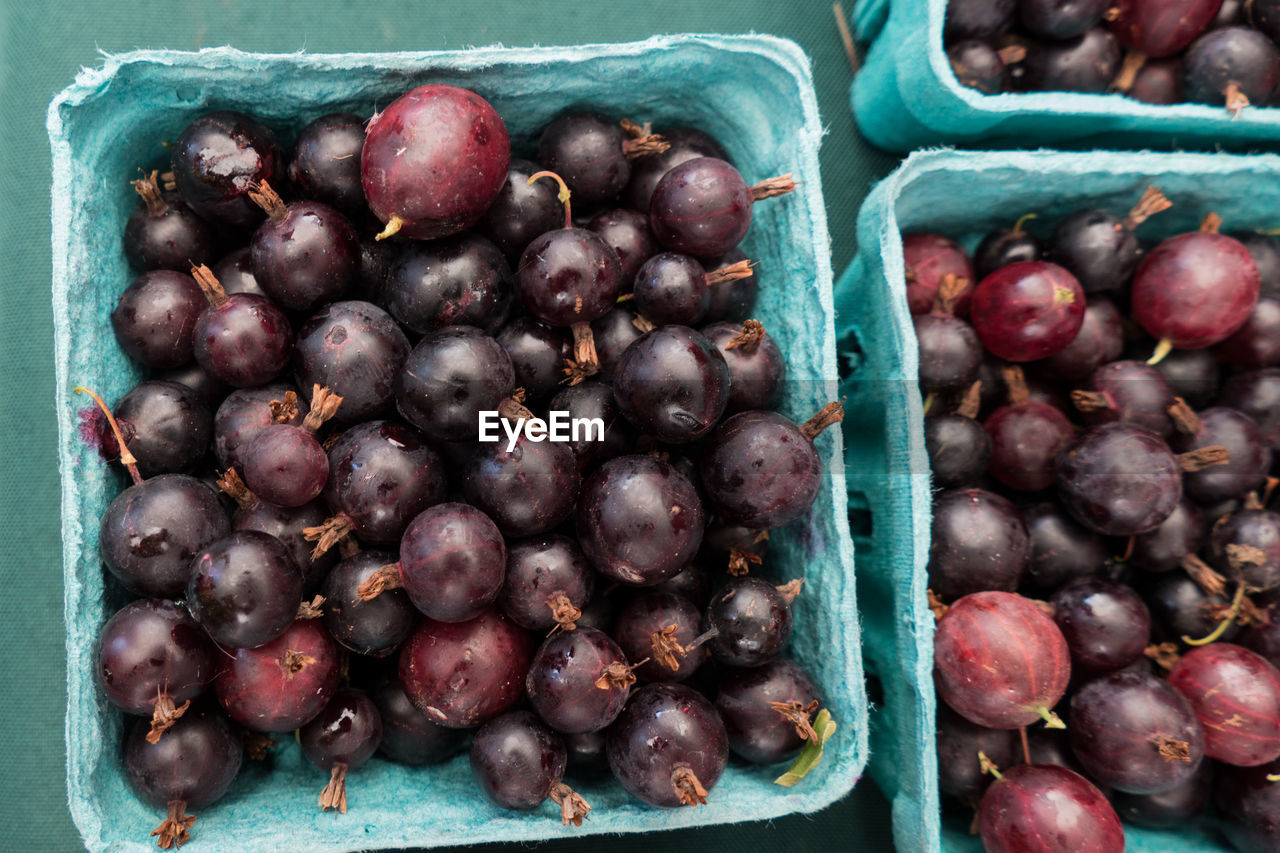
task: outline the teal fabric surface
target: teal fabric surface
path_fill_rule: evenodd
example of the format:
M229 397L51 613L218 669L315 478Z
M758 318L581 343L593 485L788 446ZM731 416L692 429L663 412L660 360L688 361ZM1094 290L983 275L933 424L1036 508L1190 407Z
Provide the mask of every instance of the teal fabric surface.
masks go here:
M850 367L842 388L858 418L846 421L846 458L868 671L878 679L885 698L872 717L871 772L893 801L894 840L899 851L979 851L982 845L967 834L968 818L945 824L940 820L935 751L935 698L932 674L933 618L926 605L931 489L923 441L921 401L916 382L916 344L905 300L902 233L928 230L948 235L972 249L984 234L1029 212L1039 216L1027 226L1034 232L1081 208L1100 207L1122 214L1152 184L1162 189L1175 206L1143 225L1143 237L1155 239L1196 228L1205 214L1216 211L1229 229L1274 228L1280 204L1280 157L1157 153L966 152L942 150L914 154L867 197L858 219L859 254L837 283L836 298L842 363ZM1129 853L1208 853L1230 849L1207 829L1190 826L1168 833L1126 827ZM867 305L883 306L877 314L864 310Z
M851 90L851 102L860 130L875 145L892 151L908 151L928 145L983 143L997 147L1082 146L1087 139L1100 147L1207 148L1223 147L1240 149L1280 140L1280 108L1249 107L1234 121L1223 107L1188 104L1162 106L1146 104L1123 96L1064 92L984 94L957 83L943 49L942 34L946 0L864 0L854 8L853 22L871 29L857 32L860 40L874 40L874 45ZM887 22L879 25L880 2L890 4Z

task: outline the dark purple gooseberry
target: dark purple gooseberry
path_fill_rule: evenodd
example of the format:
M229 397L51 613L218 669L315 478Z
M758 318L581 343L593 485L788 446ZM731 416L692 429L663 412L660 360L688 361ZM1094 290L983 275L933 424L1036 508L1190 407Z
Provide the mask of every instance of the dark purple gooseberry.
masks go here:
M636 311L655 325L677 324L691 326L700 324L709 306L712 287L709 276L701 264L692 257L672 252L661 252L647 259L634 276L634 294Z
M488 608L471 621L456 623L444 623L429 619L422 619L402 648L399 659L399 679L413 705L439 724L454 728L475 727L502 713L523 695L525 677L534 653L534 646L530 635L493 608Z
M553 327L531 317L522 316L509 321L494 337L507 353L514 371L516 387L525 389L525 403L534 404L543 400L560 388L565 376L565 369L572 357L572 338L561 328ZM597 339L597 353L599 353L599 339ZM636 337L641 333L636 329Z
M319 802L322 811L335 809L343 814L347 813L346 776L348 771L360 767L374 754L382 737L383 727L377 706L364 692L344 687L337 691L319 714L297 731L302 753L311 763L321 769L330 771L330 780L320 795Z
M239 466L241 451L261 429L275 422L272 402L284 402L289 392L293 392L297 410L286 411L277 406L276 410L282 412L280 422L300 426L310 410L305 398L300 397L293 385L285 383L275 383L261 387L233 390L220 404L214 416L214 451L219 466L225 469Z
M194 470L204 458L213 432L212 416L208 406L200 394L186 386L175 382L148 380L138 384L116 402L113 411L129 452L135 457L139 473L145 478L167 473L184 473ZM121 454L118 442L105 417L100 420L99 447L103 457L115 459Z
M704 623L707 630L717 632L708 643L714 657L723 663L738 667L755 667L775 659L789 638L792 624L791 604L800 587L795 582L780 588L756 576L732 578L714 595L708 607Z
M957 81L963 86L977 90L983 94L994 95L1003 92L1009 83L1009 73L1002 54L988 43L977 40L966 40L947 47L947 57Z
M1167 439L1173 431L1174 425L1168 411L1174 403L1175 396L1171 385L1157 369L1140 361L1124 360L1106 364L1095 370L1081 389L1072 392L1072 401L1088 425L1095 426L1103 423L1120 422L1145 428Z
M268 219L254 233L250 246L255 278L274 303L290 311L309 312L342 296L358 276L360 259L359 241L353 228L341 213L328 205L312 201L292 202L287 205L264 183L252 196L267 211Z
M325 203L351 216L363 214L367 211L361 179L361 154L365 139L365 119L350 113L334 113L317 118L299 132L288 168L288 177L303 197Z
M269 534L280 540L290 552L302 573L304 581L304 599L315 594L338 559L338 553L330 551L317 555L313 554L314 543L307 540L305 532L308 528L323 525L329 514L324 502L316 500L294 508L280 507L261 500L253 500L236 511L232 519L232 528L236 530L254 530Z
M370 302L343 301L326 305L304 323L298 331L293 360L294 372L300 387L307 390L321 385L342 398L342 403L333 417L336 423L350 424L362 422L386 413L394 399L394 382L410 350L409 341L390 315Z
M1280 586L1280 514L1269 510L1246 508L1227 516L1214 525L1209 537L1208 560L1221 574L1247 586L1253 592L1267 591Z
M578 201L589 206L600 204L618 195L627 185L631 176L631 159L649 153L660 153L666 146L661 137L645 136L633 137L624 132L623 124L597 112L577 111L561 115L544 128L539 141L537 160L546 169L561 175Z
M655 591L636 596L626 603L618 613L611 631L628 660L642 661L634 670L637 677L643 681L675 682L687 679L707 660L710 651L706 643L694 644L701 634L702 614L693 602L677 594Z
M186 366L150 372L149 378L162 381L175 382L194 390L209 407L218 406L230 390L215 377L193 361Z
M740 323L749 318L754 311L758 295L759 283L753 266L749 275L736 278L728 278L712 289L710 303L704 317L704 323L729 322ZM744 253L736 248L715 258L703 258L701 262L708 273L713 275L732 267L741 272L741 262L748 260Z
M1269 446L1258 427L1249 417L1231 409L1216 407L1199 412L1199 429L1193 434L1179 433L1173 437L1171 445L1177 452L1184 453L1214 446L1225 447L1229 458L1225 463L1186 473L1184 480L1187 495L1203 505L1241 496L1262 486L1270 469L1272 456Z
M1099 23L1111 5L1110 0L1018 0L1018 16L1024 27L1034 35L1043 38L1059 40L1075 37Z
M309 429L286 424L271 424L259 431L239 454L245 484L261 500L286 508L299 507L314 500L322 493L329 474L329 461L325 451Z
M1208 406L1218 392L1219 384L1219 365L1212 352L1205 350L1174 350L1155 366L1169 381L1176 395L1182 398L1196 410Z
M629 688L636 680L621 648L605 632L590 628L581 628L556 634L545 640L533 657L525 682L525 689L533 708L544 722L561 733L579 733L602 730L614 721L627 701Z
M1120 357L1124 347L1124 328L1122 318L1112 302L1098 295L1089 298L1080 330L1067 346L1042 362L1042 369L1047 376L1064 382L1079 382L1084 380L1099 367Z
M1141 259L1141 251L1134 229L1143 219L1131 212L1128 218L1118 217L1103 209L1086 209L1074 213L1061 220L1050 238L1047 249L1054 261L1072 272L1086 293L1117 290L1129 280Z
M1079 283L1071 273L1055 264L1040 261L1005 266L983 279L974 292L970 309L970 320L984 346L995 355L1010 361L1030 361L1050 356L1066 347L1078 333L1084 319L1085 297Z
M918 344L919 382L921 391L927 395L964 388L971 384L977 376L984 350L977 334L972 326L964 320L937 312L913 317L914 329Z
M200 216L221 224L242 227L255 225L262 220L263 212L248 196L261 182L275 179L279 169L276 141L273 132L247 115L230 111L217 111L197 118L184 129L172 148L172 169L178 192L186 203Z
M623 283L634 281L637 273L646 260L658 253L660 248L650 226L648 217L634 210L618 208L602 212L594 217L587 225L587 229L597 233L615 252L619 260Z
M426 509L409 523L401 540L399 563L386 569L404 590L415 607L433 620L453 623L466 621L481 615L497 597L503 583L507 554L502 535L491 519L478 509L462 503L442 503ZM376 596L382 585L365 584L369 592L361 591L362 595Z
M1071 700L1068 729L1073 751L1091 778L1117 790L1138 794L1158 793L1184 783L1195 773L1204 757L1205 737L1191 705L1167 683L1149 674L1127 671L1116 673L1088 682L1076 691Z
M1136 566L1149 572L1166 572L1177 568L1187 556L1197 554L1204 539L1204 519L1201 511L1190 499L1184 498L1169 516L1154 529L1135 536L1129 562Z
M599 419L604 425L603 438L593 430L582 430L578 440L573 440L571 431L566 445L573 454L579 470L584 470L593 463L627 453L634 444L634 430L618 409L611 386L601 382L587 381L564 388L555 395L548 404L549 412L565 412L571 423L576 419Z
M1214 631L1229 608L1229 601L1225 595L1207 595L1185 571L1179 569L1160 574L1141 584L1140 589L1152 616L1154 638L1172 642L1184 637L1201 638ZM1227 628L1221 639L1230 641L1240 634L1240 627L1232 623Z
M1130 294L1132 317L1151 335L1161 341L1158 352L1170 345L1178 349L1196 349L1209 346L1225 339L1245 323L1255 307L1260 287L1259 272L1247 250L1238 241L1212 231L1202 230L1182 234L1164 240L1147 254L1135 273Z
M1182 91L1183 65L1180 57L1147 60L1136 74L1132 84L1124 93L1130 97L1149 104L1167 105L1185 101Z
M1105 578L1080 578L1059 588L1050 599L1055 621L1066 639L1071 650L1073 667L1079 672L1099 673L1121 669L1142 658L1144 650L1150 642L1150 614L1137 593L1128 585Z
M1204 732L1204 754L1225 764L1241 767L1257 766L1280 758L1280 671L1259 655L1242 647L1227 642L1216 642L1186 651L1169 674L1168 684L1188 701Z
M202 267L195 271L197 281L205 291L209 304L198 317L193 332L193 349L195 361L225 384L238 388L262 385L275 379L288 364L293 349L293 331L287 318L273 303L264 298L244 293L227 295L208 270Z
M726 410L728 414L755 409L774 409L781 400L787 373L785 357L776 342L767 332L759 321L748 320L742 324L722 322L703 328L702 333L724 356L730 379L730 392Z
M991 853L1020 853L1033 849L1032 843L1046 849L1044 838L1052 839L1055 846L1051 849L1081 853L1112 853L1125 849L1125 836L1121 822L1105 796L1083 776L1061 767L1025 764L1007 768L983 795L979 815L979 830L984 848Z
M658 130L669 146L665 151L643 155L632 161L632 176L623 197L627 206L648 216L653 192L660 180L672 168L688 160L704 157L711 157L732 162L725 150L716 140L702 130L689 127L677 126Z
M552 534L511 543L507 550L507 561L504 581L496 604L513 622L531 631L544 632L558 625L569 630L590 600L595 586L595 575L577 543L568 537Z
M527 160L513 158L510 162L505 183L491 205L476 225L476 230L488 238L512 261L518 260L526 247L534 238L561 226L563 219L563 208L553 184L542 181L529 182L529 178L540 170L539 165Z
M581 482L576 461L571 450L564 444L547 440L534 440L523 433L509 452L505 436L493 442L480 444L472 454L464 468L461 486L467 500L487 513L505 536L528 536L548 532L567 520L573 513Z
M972 292L977 283L970 257L959 244L949 238L929 232L904 234L902 241L908 306L912 315L925 315L933 310L941 282L948 274L964 281L953 301L953 313L960 316L967 315Z
M1027 526L1016 508L1004 497L979 489L968 489L941 493L934 502L928 570L930 589L946 602L982 590L1015 590L1020 584L1030 556L1030 543Z
M1056 466L1056 478L1060 498L1074 517L1086 527L1104 535L1125 536L1146 532L1155 528L1173 512L1182 496L1182 472L1177 458L1160 438L1147 430L1126 424L1114 423L1091 428L1060 454Z
M500 116L486 100L470 90L442 84L428 84L405 93L368 121L361 161L363 191L373 213L388 226L380 237L399 233L415 239L435 239L456 233L475 223L495 200L507 179L510 156L509 134Z
M1274 448L1280 441L1280 368L1265 369L1234 374L1226 379L1216 400L1216 405L1236 410L1249 417L1259 428L1268 444Z
M714 504L721 520L759 530L776 528L805 516L816 499L824 480L823 462L813 443L827 427L841 419L844 413L837 404L829 404L802 425L798 425L778 413L760 411L742 412L727 419L713 432L704 449L700 470L703 485Z
M201 694L214 675L214 649L207 636L182 605L156 599L141 599L127 605L112 616L103 627L96 650L94 674L107 700L127 713L151 718L152 727L148 736L153 744L188 709L191 701Z
M940 790L945 794L959 799L967 804L976 804L988 786L994 781L994 777L983 771L978 753L982 752L997 768L1015 765L1015 747L1017 735L1012 729L993 729L976 725L953 711L944 703L936 707L936 743Z
M1177 830L1205 808L1212 798L1215 775L1213 761L1204 761L1192 776L1181 784L1163 792L1145 795L1116 792L1111 797L1113 807L1124 822L1151 829Z
M947 4L944 28L944 38L947 43L965 39L989 39L1007 32L1014 24L1017 0L952 0Z
M573 326L594 321L614 307L623 287L620 262L612 247L594 232L583 228L565 227L546 232L537 237L526 247L517 269L519 292L526 309L536 318L554 326Z
M604 315L590 324L600 368L594 378L607 383L612 383L616 374L617 365L622 355L632 343L639 339L644 333L636 323L636 315L630 308L620 306L609 311Z
M142 200L129 216L124 231L123 246L127 259L136 269L145 270L165 269L185 272L195 265L210 263L215 259L218 247L217 234L208 222L197 215L177 196L166 197L161 193L154 172L131 183Z
M1095 27L1076 37L1059 41L1040 41L1029 46L1020 83L1023 88L1033 91L1069 91L1089 93L1105 93L1121 68L1121 51L1114 36L1106 30Z
M695 562L677 574L651 588L652 592L663 592L675 594L687 599L697 608L705 608L709 602L712 589L712 570ZM755 545L757 550L763 550L767 545L767 539ZM706 534L710 537L713 526L709 526ZM704 549L708 540L704 536Z
M984 427L991 440L990 474L1005 485L1020 491L1038 491L1049 488L1054 483L1054 463L1059 453L1074 437L1073 427L1061 410L1044 403L1028 401L1001 407L987 417Z
M364 551L341 561L330 571L322 586L324 623L335 640L344 647L358 654L384 658L396 651L412 630L418 614L404 589L387 589L371 599L363 599L359 594L360 586L381 568L397 561L393 553L381 551Z
M389 267L405 245L401 240L388 243L378 242L374 236L361 238L360 270L356 281L351 289L349 298L377 303L381 303L381 293Z
M148 741L150 722L141 719L133 725L124 748L124 765L130 785L141 798L153 806L168 808L167 818L152 832L162 849L178 846L190 839L189 829L197 818L184 812L189 807L200 808L214 803L227 792L239 771L244 756L241 736L234 726L216 708L202 707L184 715L156 744Z
M627 348L619 359L613 383L616 401L620 410L637 429L664 442L678 444L694 441L710 432L724 413L730 393L730 375L723 355L706 337L689 327L670 325L653 330Z
M795 187L789 175L770 179L749 187L736 169L726 161L704 157L689 160L674 167L659 181L653 193L649 212L654 233L660 242L670 250L700 257L720 255L736 247L747 233L752 220L752 205L757 201L793 191Z
M111 312L111 323L118 343L129 357L149 367L160 368L180 367L193 359L193 336L197 319L208 304L195 280L184 272L153 270L139 275L121 295L117 305Z
M426 334L409 354L395 382L395 394L400 414L429 438L453 441L477 438L480 412L497 411L500 403L513 392L515 379L510 358L498 342L478 328L467 326L451 326Z
M411 766L434 765L447 760L460 750L465 735L464 731L439 725L410 702L403 689L395 679L390 679L371 690L369 694L377 707L383 726L382 737L377 750L394 762Z
M703 804L725 768L728 756L728 741L725 726L712 703L692 689L679 684L652 684L637 689L616 722L608 731L606 749L610 770L625 790L647 804L662 807Z
M697 492L690 480L666 462L649 456L631 455L617 457L604 463L583 484L577 508L577 533L584 553L598 571L617 582L638 586L653 585L682 571L695 556L702 540L704 523L702 507Z
M1040 240L1022 228L1026 216L1016 223L1013 228L999 228L985 235L975 251L973 259L973 271L977 278L971 279L973 287L980 280L1001 267L1014 263L1037 261L1042 259L1044 249Z
M1280 365L1280 299L1269 296L1261 296L1246 322L1229 337L1217 345L1215 351L1220 360L1235 367L1257 369Z
M584 799L561 781L568 761L564 739L529 711L512 711L488 722L476 734L470 750L470 764L474 778L487 798L502 808L516 810L533 810L550 797L561 809L562 825L580 824L591 808Z
M210 543L192 560L186 598L192 613L218 645L235 648L255 648L276 639L293 621L303 594L303 582L301 573L288 550L278 539L257 531L235 531Z
M491 334L503 325L511 308L514 296L513 277L506 259L498 247L483 237L469 232L444 239L427 242L409 242L390 265L381 292L381 303L398 322L415 333L424 334L448 326L476 326Z
M313 534L325 551L348 533L353 533L366 545L395 545L410 521L420 512L444 499L447 488L441 459L412 428L395 421L372 421L346 429L329 450L330 473L324 494L325 502L336 515L323 530Z
M1280 81L1280 52L1273 41L1261 32L1244 26L1233 26L1207 32L1192 43L1184 57L1183 94L1189 102L1216 105L1225 104L1234 115L1250 104L1264 106L1269 104Z
M1081 526L1057 503L1047 502L1021 509L1028 533L1030 546L1030 555L1023 580L1040 591L1051 592L1076 579L1096 576L1105 570L1109 557L1107 542L1096 533Z
M258 283L253 271L251 250L246 246L230 253L213 265L214 276L227 294L244 293L269 298Z
M227 651L229 658L223 660L214 684L218 700L229 716L245 728L259 732L290 732L307 723L322 710L338 687L340 672L340 650L319 619L300 619L291 623L280 636L265 645L252 649L241 648Z
M726 729L731 752L753 764L768 765L794 757L812 734L811 718L821 705L820 693L809 674L792 660L778 660L753 669L729 669L720 677L715 703Z
M1187 46L1210 25L1219 9L1222 0L1171 0L1158 4L1147 3L1142 0L1116 0L1111 5L1116 9L1115 16L1110 19L1110 28L1117 38L1127 49L1157 58L1173 55Z
M1280 241L1275 236L1255 231L1229 231L1229 236L1239 241L1244 246L1254 261L1260 276L1260 294L1280 297Z
M955 488L977 485L985 475L991 454L991 438L978 420L960 414L952 413L927 416L924 423L926 452L928 452L933 483L942 488Z
M100 554L109 571L132 593L153 598L178 599L185 594L192 558L208 545L229 531L228 518L215 493L199 480L186 475L172 474L158 476L126 489L114 499L103 514L99 529Z
M971 722L992 728L1009 729L1026 726L1042 718L1062 727L1051 712L1066 691L1070 675L1070 657L1068 645L1054 622L1033 601L1014 594L1000 591L982 591L965 596L951 605L937 623L934 639L934 678L939 698Z
M1280 760L1249 768L1221 768L1215 785L1214 799L1222 832L1239 851L1273 851L1280 842L1280 787L1273 780L1280 771Z

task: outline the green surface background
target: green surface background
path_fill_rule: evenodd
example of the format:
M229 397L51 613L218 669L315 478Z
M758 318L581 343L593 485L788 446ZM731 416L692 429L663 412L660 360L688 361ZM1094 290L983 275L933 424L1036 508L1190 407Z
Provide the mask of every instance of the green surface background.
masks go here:
M896 164L896 159L870 149L855 132L847 100L851 74L827 0L652 0L642 3L531 0L324 2L317 0L204 0L200 2L32 2L0 0L0 337L0 687L0 847L7 850L70 851L81 847L66 806L63 733L65 678L50 294L49 155L44 117L49 99L71 82L78 68L98 64L99 53L144 48L192 49L227 44L252 52L320 52L455 49L487 44L546 45L637 40L654 34L683 32L768 33L796 40L811 57L826 136L820 155L836 275L853 257L856 212L869 187ZM613 850L812 850L889 851L889 805L868 780L847 799L817 815L732 827L610 839ZM596 839L542 844L541 850L586 851L600 842Z

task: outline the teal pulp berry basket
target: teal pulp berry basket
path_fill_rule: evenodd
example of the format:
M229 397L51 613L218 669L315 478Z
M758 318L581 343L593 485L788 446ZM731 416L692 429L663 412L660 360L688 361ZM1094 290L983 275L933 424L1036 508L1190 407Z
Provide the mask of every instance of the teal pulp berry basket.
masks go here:
M1151 105L1117 94L1090 94L1067 92L1004 93L990 96L959 84L944 51L942 36L947 0L858 0L850 15L860 41L869 42L864 63L851 88L852 109L862 134L878 148L905 152L929 145L983 143L997 147L1027 148L1043 145L1062 147L1132 147L1213 149L1219 147L1242 149L1280 141L1280 108L1248 107L1234 120L1224 107L1193 104Z
M241 109L283 132L332 111L368 114L416 85L432 82L469 86L491 100L508 124L516 152L530 152L543 125L568 106L586 106L656 124L694 124L720 139L750 181L789 171L803 184L794 196L758 206L745 248L757 262L762 289L758 316L782 345L793 379L783 411L805 418L837 395L837 374L829 245L816 153L822 133L808 59L794 43L767 36L680 35L624 44L535 49L484 48L458 52L321 55L259 55L223 48L197 52L147 51L107 57L101 68L86 70L50 105L48 121L53 157L53 271L68 667L67 770L71 813L90 851L154 850L148 835L164 814L135 797L121 767L123 716L100 697L91 674L94 641L116 602L98 557L98 518L122 483L77 437L77 411L88 402L71 394L73 385L84 384L115 400L142 376L115 345L107 316L132 277L121 249L123 226L136 201L127 180L165 156L161 141L174 139L190 120L210 109ZM792 789L772 784L783 768L729 767L704 807L663 810L644 806L611 783L581 789L595 809L582 828L562 828L550 803L532 813L504 811L486 802L473 782L465 754L438 768L408 768L376 758L349 777L349 814L321 813L315 803L325 775L305 762L292 739L282 743L271 774L250 761L225 799L197 813L188 850L367 850L647 831L764 819L821 809L850 791L866 761L866 708L839 430L830 430L816 441L827 472L811 515L774 535L768 560L778 573L807 579L796 609L792 654L816 677L838 726L820 766Z
M942 820L936 770L933 618L926 600L932 486L923 439L923 409L917 383L917 346L906 302L902 233L932 230L957 239L971 251L986 232L1034 212L1047 227L1075 210L1098 206L1121 214L1152 184L1162 189L1175 206L1142 226L1142 237L1156 238L1194 229L1207 212L1218 212L1229 230L1275 227L1280 206L1280 157L1161 153L963 152L941 150L914 154L867 196L857 222L859 252L836 286L836 303L847 417L845 453L851 519L859 569L859 599L868 671L880 684L884 698L871 714L871 773L892 800L894 836L899 853L981 851L980 841L968 834L968 819ZM1126 826L1129 853L1212 853L1229 849L1203 821L1166 833Z

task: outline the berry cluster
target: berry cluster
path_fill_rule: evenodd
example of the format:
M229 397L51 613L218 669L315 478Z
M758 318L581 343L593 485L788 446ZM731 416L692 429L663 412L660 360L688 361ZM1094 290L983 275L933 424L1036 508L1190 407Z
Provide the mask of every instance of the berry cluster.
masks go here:
M934 645L940 787L953 804L976 810L975 824L988 851L1022 851L1025 837L1053 838L1052 850L1123 850L1122 819L1146 827L1175 828L1215 802L1225 836L1242 851L1275 850L1280 837L1280 646L1280 512L1273 502L1273 453L1280 441L1280 241L1258 232L1220 233L1220 218L1208 214L1199 230L1148 243L1137 234L1144 222L1171 205L1158 190L1148 189L1125 216L1096 208L1076 211L1038 238L1023 220L985 236L971 253L938 233L905 234L906 287L918 337L927 447L935 486L929 566L930 604L937 618Z
M802 578L778 585L748 571L766 561L769 531L806 518L825 478L814 439L842 416L834 402L800 425L773 411L783 399L787 363L777 343L752 315L757 293L755 265L738 250L758 201L793 191L789 176L748 185L718 142L692 127L658 133L592 112L567 112L543 129L533 160L514 159L504 121L481 95L450 85L421 85L370 118L329 114L299 130L291 151L253 117L222 110L196 118L173 144L171 165L133 182L142 201L128 220L123 246L138 274L110 316L118 344L151 375L109 407L101 400L82 412L82 437L131 477L100 519L100 555L113 581L133 598L101 631L95 672L104 697L136 720L123 753L136 792L169 813L156 832L161 848L183 843L195 818L185 810L214 803L231 787L243 758L268 755L275 734L295 731L306 759L328 775L319 807L347 811L347 777L375 755L414 766L445 762L468 742L479 790L504 809L531 809L553 799L565 823L580 824L591 807L564 779L611 773L628 792L655 807L702 804L733 753L750 763L772 765L805 751L809 768L833 728L811 676L783 657ZM599 433L543 442L529 429L497 444L479 440L485 413L518 427L549 411L600 424Z

